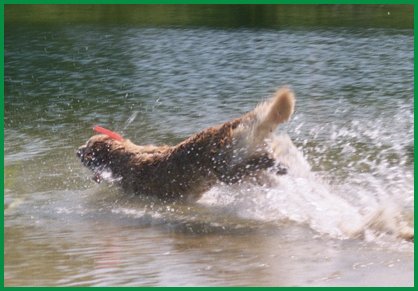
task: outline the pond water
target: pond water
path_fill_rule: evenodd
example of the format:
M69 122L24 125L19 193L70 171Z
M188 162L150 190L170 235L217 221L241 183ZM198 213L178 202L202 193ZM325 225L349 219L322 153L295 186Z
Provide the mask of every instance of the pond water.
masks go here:
M131 7L107 9L90 6L61 6L6 6L5 43L4 158L4 285L120 286L352 286L362 285L412 286L414 278L414 244L399 237L405 232L414 230L414 99L413 32L410 7L390 6L339 7L305 6L250 8L229 6L224 10L210 6ZM206 193L197 203L188 205L151 205L139 197L125 194L116 186L94 183L74 153L93 133L92 126L98 124L116 131L139 144L174 144L202 129L237 117L251 109L281 85L291 85L297 97L296 111L291 121L278 129L274 136L285 146L292 164L288 175L277 178L277 185L269 187L247 184L231 186L218 185ZM86 10L93 13L91 18L82 18Z

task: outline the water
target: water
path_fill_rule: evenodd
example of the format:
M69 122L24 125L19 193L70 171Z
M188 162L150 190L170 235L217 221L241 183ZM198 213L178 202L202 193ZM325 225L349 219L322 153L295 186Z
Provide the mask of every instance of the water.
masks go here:
M360 27L345 25L282 25L238 26L223 23L219 26L181 26L139 25L133 23L67 22L54 19L59 25L5 24L5 179L4 202L5 285L56 285L65 286L92 285L159 285L163 286L204 285L306 286L311 285L413 285L414 263L414 244L398 237L412 231L414 218L413 57L413 29L379 24ZM246 184L230 186L218 185L205 194L198 203L189 205L161 205L122 193L117 187L95 184L75 156L75 150L93 134L92 125L99 124L116 131L138 143L176 143L196 131L241 115L284 84L291 85L297 95L296 112L291 121L276 132L272 145L279 148L283 160L289 164L289 175L272 178L268 186ZM345 21L355 22L351 13Z

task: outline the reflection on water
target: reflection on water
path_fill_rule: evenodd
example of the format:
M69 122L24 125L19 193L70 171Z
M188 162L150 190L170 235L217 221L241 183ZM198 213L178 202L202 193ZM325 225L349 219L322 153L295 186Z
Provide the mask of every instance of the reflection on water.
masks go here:
M413 285L413 243L397 238L401 230L413 227L414 211L413 180L413 33L410 6L232 6L220 11L219 6L146 6L87 6L82 9L76 6L6 6L5 52L5 285L400 285ZM291 84L297 95L296 113L290 123L280 128L276 138L290 172L267 187L246 184L232 187L218 186L209 191L196 205L163 205L126 195L110 185L95 185L75 157L75 149L92 134L91 125L100 124L117 131L138 143L175 143L196 131L241 115L282 84ZM362 234L351 239L349 234L358 230Z
M5 5L5 20L8 25L34 23L43 25L54 24L94 24L158 26L194 26L234 28L239 27L263 27L270 28L307 26L308 27L322 26L329 27L355 27L413 28L413 5L407 5L80 5L27 5L23 6Z

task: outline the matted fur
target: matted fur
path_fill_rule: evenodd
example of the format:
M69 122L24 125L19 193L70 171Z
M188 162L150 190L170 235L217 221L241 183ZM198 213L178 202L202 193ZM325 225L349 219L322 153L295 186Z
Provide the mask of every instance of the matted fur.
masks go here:
M77 153L84 165L94 171L97 182L101 180L100 176L105 170L110 171L115 179L125 191L157 197L169 201L175 200L194 201L200 198L202 194L219 181L227 183L236 183L247 177L257 177L263 170L274 168L278 174L284 174L285 170L278 163L268 151L265 141L277 126L290 118L294 110L295 99L292 91L287 87L277 90L272 98L260 104L252 111L240 117L220 125L208 128L194 135L174 146L136 145L129 140L117 141L105 135L96 135L90 138L86 144L80 147Z

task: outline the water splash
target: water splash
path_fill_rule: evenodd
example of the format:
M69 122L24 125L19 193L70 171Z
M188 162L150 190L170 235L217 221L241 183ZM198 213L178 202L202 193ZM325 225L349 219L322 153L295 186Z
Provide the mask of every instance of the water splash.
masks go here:
M275 137L269 142L278 160L289 167L289 175L281 176L268 174L268 184L258 185L247 183L230 186L221 186L214 188L203 197L200 202L207 205L220 205L242 217L267 221L277 221L288 220L307 225L319 233L342 239L362 236L369 239L389 234L413 240L413 229L410 222L401 212L402 206L395 201L388 198L381 200L388 195L381 195L386 187L384 183L385 177L381 177L380 184L370 190L366 187L353 187L353 181L347 178L343 184L331 184L318 172L312 171L309 164L287 135ZM372 175L359 175L365 179L364 183L377 183L376 178ZM348 199L353 192L363 198L354 203L352 199ZM374 178L370 181L366 179Z
M126 121L122 130L123 131L125 131L128 127L136 118L139 112L137 109L136 111L134 111L131 115Z

